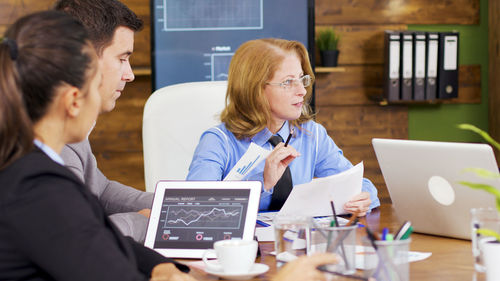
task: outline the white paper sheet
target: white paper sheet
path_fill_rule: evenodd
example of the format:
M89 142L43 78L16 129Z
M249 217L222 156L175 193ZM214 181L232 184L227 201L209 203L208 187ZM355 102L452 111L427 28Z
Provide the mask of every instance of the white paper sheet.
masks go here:
M375 255L375 251L373 247L369 246L366 246L356 245L356 249L355 260L356 268L358 269L365 270L369 269L365 264L364 259L366 255ZM408 262L414 262L422 260L429 258L432 254L432 252L424 252L408 251Z
M267 158L271 151L265 149L253 143L251 143L248 149L224 179L224 181L228 180L233 181L241 180L259 164L263 160Z
M364 167L362 162L361 162L350 169L338 174L327 177L313 179L311 182L294 186L288 198L279 212L279 214L287 215L320 216L325 216L332 215L332 211L330 201L334 202L335 208L337 215L348 213L344 210L343 205L354 196L361 192Z

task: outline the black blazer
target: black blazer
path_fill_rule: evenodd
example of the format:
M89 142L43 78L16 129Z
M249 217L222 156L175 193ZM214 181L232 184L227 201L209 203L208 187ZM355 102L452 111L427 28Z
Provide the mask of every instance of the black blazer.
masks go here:
M172 261L122 235L109 220L98 200L79 179L66 168L53 161L38 148L22 157L0 172L0 280L107 280L147 280L154 266L160 263ZM177 267L184 271L189 271L188 267L176 263Z

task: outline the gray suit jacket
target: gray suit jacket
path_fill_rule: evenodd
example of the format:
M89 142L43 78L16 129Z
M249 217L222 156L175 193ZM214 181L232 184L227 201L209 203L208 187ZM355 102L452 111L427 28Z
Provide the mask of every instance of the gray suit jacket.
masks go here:
M153 197L153 193L143 192L115 181L108 180L98 168L95 157L92 152L88 139L79 143L69 144L64 147L61 154L66 166L89 187L92 193L97 196L100 202L103 206L110 219L125 236L130 236L135 240L139 242L144 242L148 219L136 212L142 209L151 208Z

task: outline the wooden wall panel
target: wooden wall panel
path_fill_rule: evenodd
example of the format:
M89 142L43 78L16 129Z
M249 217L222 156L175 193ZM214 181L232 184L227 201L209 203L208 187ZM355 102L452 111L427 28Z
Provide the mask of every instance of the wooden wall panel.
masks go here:
M315 0L315 11L316 25L323 25L328 24L333 25L350 24L354 25L363 24L479 24L479 0L459 0L447 1L425 0Z
M108 179L117 181L143 191L145 190L143 160L143 152L142 151L131 151L127 152L123 151L94 151L97 160L98 166L103 173ZM97 145L92 145L93 149L97 148Z
M364 65L362 66L344 66L346 72L321 73L316 75L316 103L321 106L342 105L374 105L379 103L383 96L383 65ZM459 68L459 98L441 101L440 102L448 104L453 103L481 103L481 70L480 65L461 65Z
M443 103L470 103L481 104L481 65L459 65L459 97L457 98L443 101Z
M329 134L341 148L345 146L354 146L371 145L371 139L376 137L385 138L408 138L408 115L406 106L389 106L385 107L377 106L348 106L338 105L340 106L320 107L317 116L317 121L323 125L327 130Z
M136 34L135 39L135 51L131 59L131 63L135 66L149 66L151 54L150 47L150 5L148 0L124 0L123 3L125 4L137 14L144 22L144 29ZM29 13L49 9L53 7L55 0L0 0L0 35L4 33L8 25L20 17Z
M316 74L316 103L320 109L325 106L337 105L341 104L346 105L375 105L383 94L383 65L365 65L363 66L345 66L345 72L324 73Z
M136 33L135 38L135 45L134 52L131 58L131 64L134 66L150 66L151 62L151 48L150 39L151 41L150 32L151 32L150 27L151 22L150 17L150 0L123 0L123 2L143 20L144 24L144 28L140 32Z
M44 10L48 9L52 7L55 1L43 0L0 0L0 25L8 25L12 23L20 17L29 13L37 11Z
M338 25L333 26L340 36L339 47L340 52L338 62L341 65L377 64L384 64L384 30L407 30L407 25ZM320 59L319 54L316 54L316 65L319 65ZM316 32L325 26L316 25Z

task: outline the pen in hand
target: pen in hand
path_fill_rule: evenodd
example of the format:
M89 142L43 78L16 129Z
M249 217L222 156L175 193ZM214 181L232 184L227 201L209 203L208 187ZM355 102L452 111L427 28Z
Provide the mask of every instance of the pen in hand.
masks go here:
M294 129L292 128L289 134L289 136L288 136L286 141L284 147L287 147L288 144L291 139L292 136L294 132Z

